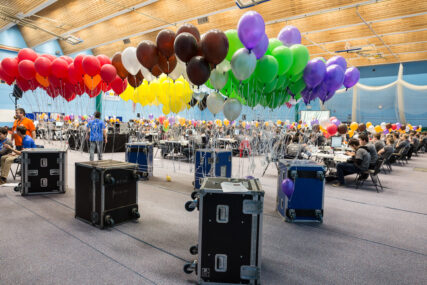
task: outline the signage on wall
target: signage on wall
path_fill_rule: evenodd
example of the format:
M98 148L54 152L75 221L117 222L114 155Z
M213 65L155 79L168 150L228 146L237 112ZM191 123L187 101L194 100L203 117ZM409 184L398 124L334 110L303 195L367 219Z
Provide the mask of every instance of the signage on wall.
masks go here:
M103 94L103 100L110 101L120 101L120 97L116 95L113 91L108 91Z

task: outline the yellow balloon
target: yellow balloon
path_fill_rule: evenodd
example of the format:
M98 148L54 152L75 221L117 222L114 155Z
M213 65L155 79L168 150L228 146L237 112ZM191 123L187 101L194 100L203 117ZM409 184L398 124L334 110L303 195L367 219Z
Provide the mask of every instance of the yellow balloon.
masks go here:
M179 122L181 126L184 126L185 124L185 119L181 117L180 119L179 117Z
M353 130L349 130L348 133L351 139L352 136L353 138L354 132Z
M255 127L258 127L259 126L259 122L257 120L255 123Z
M368 128L373 124L371 122L367 122L366 124L366 128Z
M383 131L380 125L376 125L375 128L374 128L377 133L379 133Z
M172 100L174 101L171 101L170 106L170 110L174 113L179 113L181 109L181 102L176 100Z
M169 121L168 120L164 120L163 125L166 129L169 125Z
M276 124L279 125L283 124L282 123L282 121L281 120L277 120Z
M242 123L242 127L245 128L246 124L246 122L244 120Z
M270 123L266 122L263 124L267 127L270 125L268 124Z
M163 114L167 115L171 112L170 111L169 105L165 104L164 106L163 104L162 110Z
M358 127L358 123L354 122L352 122L350 126L350 129L354 131L356 131Z
M229 122L230 123L228 119L224 119L224 124L225 126L229 126Z

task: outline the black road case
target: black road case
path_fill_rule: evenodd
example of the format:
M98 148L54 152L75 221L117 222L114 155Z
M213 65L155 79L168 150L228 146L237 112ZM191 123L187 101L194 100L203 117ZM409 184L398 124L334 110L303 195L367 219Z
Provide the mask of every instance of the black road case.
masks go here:
M184 265L184 272L189 273L196 271L199 284L260 284L262 220L264 193L261 189L261 185L258 179L239 179L218 177L204 179L200 191L193 192L192 197L197 199L186 203L186 209L190 211L199 208L199 243L189 249L192 254L198 254L198 260Z
M139 165L129 163L111 160L100 160L102 161L80 162L75 164L75 217L89 223L102 229L107 226L113 226L116 224L130 220L135 220L139 218L138 205L137 182L139 178L137 171Z
M66 173L65 169L66 163L66 151L53 149L35 148L35 149L22 150L21 161L21 182L15 189L15 191L19 191L23 196L28 195L52 194L55 193L65 193L66 189Z

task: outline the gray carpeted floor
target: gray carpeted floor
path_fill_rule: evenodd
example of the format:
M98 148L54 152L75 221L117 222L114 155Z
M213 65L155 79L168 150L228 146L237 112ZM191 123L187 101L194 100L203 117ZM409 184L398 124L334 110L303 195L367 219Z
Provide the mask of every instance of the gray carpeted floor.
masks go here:
M22 197L9 187L0 187L0 284L194 284L197 276L184 274L182 268L185 262L194 259L187 249L197 241L198 214L185 211L184 205L192 191L193 167L188 163L155 159L154 178L139 184L139 203L142 217L139 222L126 223L107 230L99 230L74 218L74 162L88 160L88 154L77 152L68 152L68 192L62 195ZM262 284L427 284L427 175L413 168L427 168L427 153L414 158L404 167L394 166L393 173L380 176L385 187L384 192L377 193L373 187L367 186L357 190L353 187L345 188L334 188L327 185L325 192L325 211L324 224L318 225L285 223L275 212L277 173L275 167L271 166L261 181L266 192L262 254ZM248 175L249 158L233 158L233 176ZM260 177L264 167L261 158L255 158L255 176ZM105 159L124 160L124 154L105 154ZM172 182L165 182L166 175L172 176Z

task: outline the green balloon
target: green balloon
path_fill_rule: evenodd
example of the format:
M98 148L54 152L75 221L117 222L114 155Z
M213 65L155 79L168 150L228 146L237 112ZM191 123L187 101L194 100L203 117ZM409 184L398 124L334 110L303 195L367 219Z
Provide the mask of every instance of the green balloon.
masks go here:
M302 98L302 95L299 93L293 98L297 101Z
M274 80L269 83L265 85L264 92L265 93L269 93L275 90L277 85L278 80L277 76Z
M291 84L289 87L289 88L293 94L298 94L302 91L303 91L306 86L306 85L303 79L300 79L300 80L296 82Z
M279 75L278 80L276 85L276 89L283 89L283 87L287 86L288 78L284 75L280 76Z
M210 79L205 83L206 87L207 87L211 89L215 89L214 88L210 82Z
M280 75L284 75L291 68L293 61L292 53L290 48L284 46L280 46L278 47L277 47L273 50L271 55L275 57L278 62L279 66L278 73Z
M240 49L240 48L244 48L244 46L239 39L237 30L233 29L225 31L225 34L228 40L229 44L229 49L226 58L229 61L231 61L232 57L236 51Z
M259 102L260 105L264 107L268 107L269 98L268 98L267 94L261 94Z
M266 55L272 55L273 50L278 47L283 46L283 43L279 40L276 38L271 38L273 39L269 39L269 43L268 48L266 52Z
M291 76L290 80L293 84L294 83L300 80L303 76L303 72L300 73L296 75Z
M263 83L270 83L277 76L278 70L278 63L276 59L272 56L270 55L266 55L262 57L262 58L258 60L257 65L255 71L255 75L257 79Z
M292 45L290 48L292 54L293 60L292 66L291 67L288 72L291 75L296 75L302 72L304 69L309 60L309 52L307 48L303 45L299 44L295 44L297 45Z
M241 97L233 90L234 91L230 94L229 98L231 99L235 99L239 101L242 105L246 105L246 103L245 99Z

